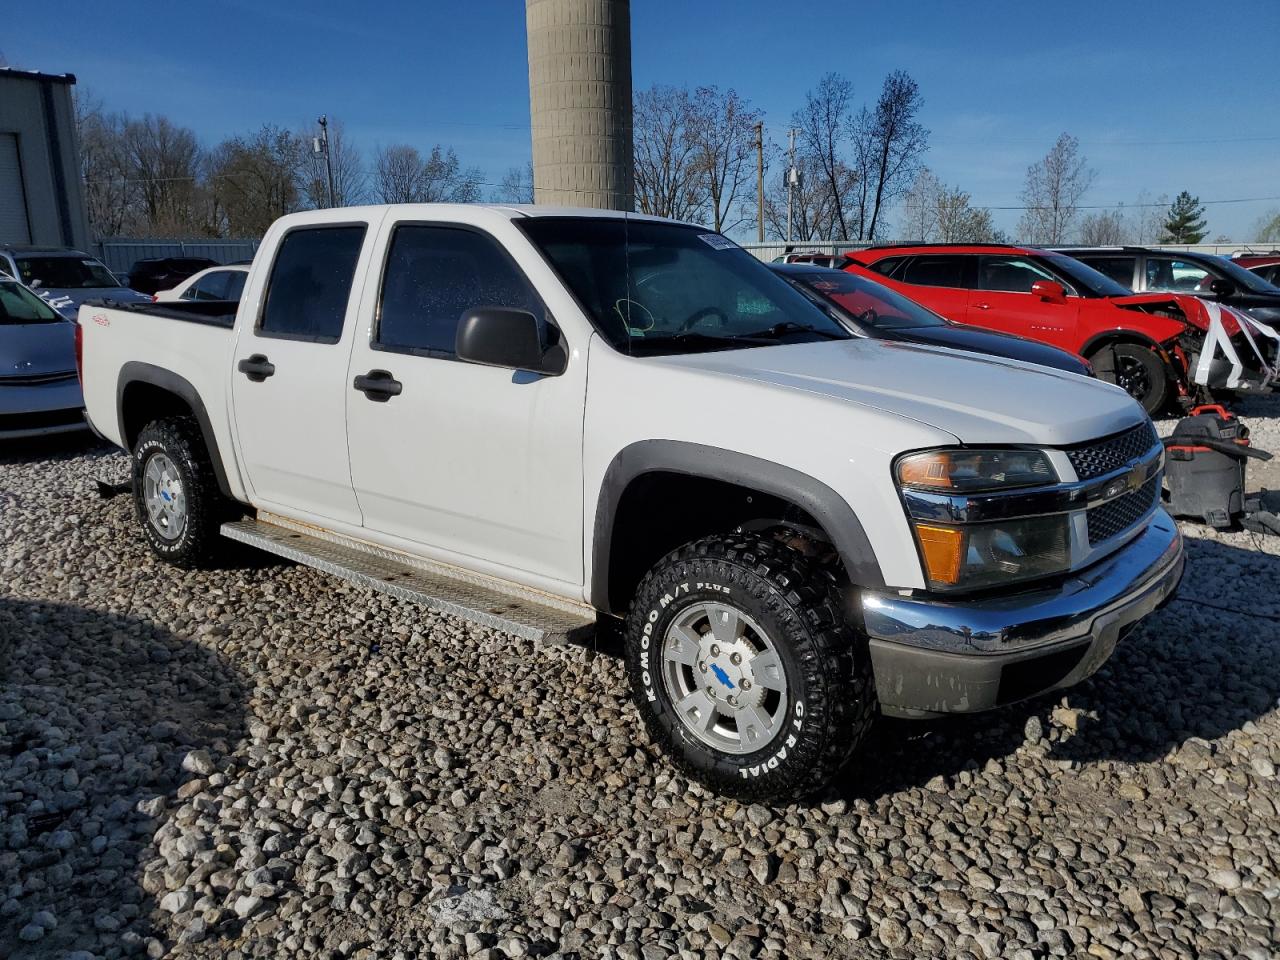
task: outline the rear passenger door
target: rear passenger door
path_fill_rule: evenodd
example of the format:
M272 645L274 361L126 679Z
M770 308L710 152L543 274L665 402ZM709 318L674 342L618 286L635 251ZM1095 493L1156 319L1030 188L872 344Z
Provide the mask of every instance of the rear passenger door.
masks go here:
M970 322L968 316L969 289L973 284L976 256L960 254L928 254L914 256L895 270L892 279L900 284L904 293L950 320L961 323Z
M265 279L256 277L241 308L230 381L239 457L255 506L298 519L316 519L359 527L361 517L351 482L346 429L347 372L359 285L369 258L365 240L372 224L335 213L335 222L284 228L278 238L269 235L264 246L276 250Z
M972 292L969 320L972 324L1041 341L1066 349L1072 349L1079 310L1079 299L1063 281L1040 264L1028 257L1016 254L980 256L977 288ZM1063 286L1067 293L1064 304L1045 300L1030 291L1036 281L1047 281Z
M565 343L570 362L562 376L547 376L460 361L455 354L456 331L464 312L485 305L528 310L541 320L547 342L562 336L537 290L503 246L507 242L528 244L509 223L503 243L481 228L454 223L387 222L377 247L387 252L363 297L359 338L354 346L345 387L353 483L370 539L564 595L582 596L582 436L585 396L585 356Z

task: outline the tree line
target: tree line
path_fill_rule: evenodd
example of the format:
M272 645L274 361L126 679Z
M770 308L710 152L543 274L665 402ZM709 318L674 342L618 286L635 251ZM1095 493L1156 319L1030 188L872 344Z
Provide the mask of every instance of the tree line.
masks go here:
M193 131L163 116L147 114L139 118L104 110L102 102L82 93L76 97L76 121L89 221L96 236L259 237L276 218L288 213L328 205L328 178L323 153L314 149L317 130L291 130L271 124L206 147ZM530 167L513 168L490 190L479 167L464 166L452 148L438 144L425 153L407 143L378 147L367 160L339 121L330 121L327 132L335 206L372 202L532 202L532 175Z
M931 242L1124 243L1199 242L1207 235L1203 205L1186 191L1173 200L1141 194L1130 208L1086 209L1083 202L1098 175L1069 133L1061 134L1043 157L1028 167L1019 197L1021 214L1013 239L995 226L991 209L976 205L961 186L944 183L924 162L931 132L918 120L924 100L916 81L903 69L886 75L873 102L858 103L852 82L835 72L823 75L792 114L785 144L765 135L764 112L731 88L655 85L636 94L633 107L635 208L644 213L705 223L725 232L758 228L757 162L765 169L764 232L771 240L872 242L897 239ZM286 212L328 206L328 177L322 152L314 149L315 130L291 130L271 124L206 147L192 130L161 116L109 112L92 96L80 92L75 104L89 219L96 235L255 237ZM451 146L439 144L424 152L409 144L380 145L367 156L336 120L327 127L335 206L372 202L534 202L532 164L512 167L494 184L479 167L464 164ZM1280 216L1274 211L1257 224L1259 239L1280 238Z

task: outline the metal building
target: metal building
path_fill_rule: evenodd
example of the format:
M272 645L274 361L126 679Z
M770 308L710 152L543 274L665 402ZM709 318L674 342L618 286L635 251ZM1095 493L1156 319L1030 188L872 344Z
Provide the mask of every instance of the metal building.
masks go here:
M535 199L536 203L632 210L634 203L632 144L632 97L629 0L526 0Z
M0 66L0 243L75 247L86 251L90 240L81 176L71 90L76 78L70 74L52 75Z

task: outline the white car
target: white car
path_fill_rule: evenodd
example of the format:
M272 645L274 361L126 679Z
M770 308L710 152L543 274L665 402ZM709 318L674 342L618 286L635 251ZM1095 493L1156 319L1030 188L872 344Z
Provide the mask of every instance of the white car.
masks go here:
M837 319L724 236L689 224L607 211L470 205L352 207L287 215L268 229L235 314L221 301L82 308L84 388L91 423L133 456L133 488L142 534L156 556L185 567L205 562L227 536L377 589L537 641L582 637L601 617L622 619L633 694L652 737L688 773L723 792L774 802L810 794L837 774L878 712L918 718L986 709L1077 682L1099 668L1134 624L1174 594L1184 566L1181 538L1159 500L1164 451L1146 414L1121 388L1068 373L926 345L854 337Z
M158 291L153 298L155 302L202 300L239 302L250 268L248 264L232 264L207 268L194 274L174 288Z

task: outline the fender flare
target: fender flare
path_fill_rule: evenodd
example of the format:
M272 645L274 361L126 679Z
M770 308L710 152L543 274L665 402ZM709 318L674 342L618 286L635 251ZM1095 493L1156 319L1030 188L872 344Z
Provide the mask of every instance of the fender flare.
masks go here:
M668 440L643 440L624 447L614 457L606 471L599 490L594 523L589 594L591 603L598 609L610 611L609 578L615 520L623 495L633 480L647 473L662 472L729 482L781 498L808 512L831 538L854 585L875 588L886 586L879 562L862 525L852 507L834 489L814 478L785 465L720 448L691 442Z
M1131 328L1116 328L1100 332L1094 335L1081 347L1079 355L1086 358L1101 346L1109 342L1133 342L1149 346L1161 350L1167 349L1158 341L1148 334Z
M160 388L183 400L192 410L199 427L211 461L220 491L228 498L234 499L207 410L196 388L187 380L174 372L151 364L138 361L129 361L122 366L118 378L116 398L118 429L121 440L128 444L129 440L125 427L124 406L125 392L130 385L141 383Z

